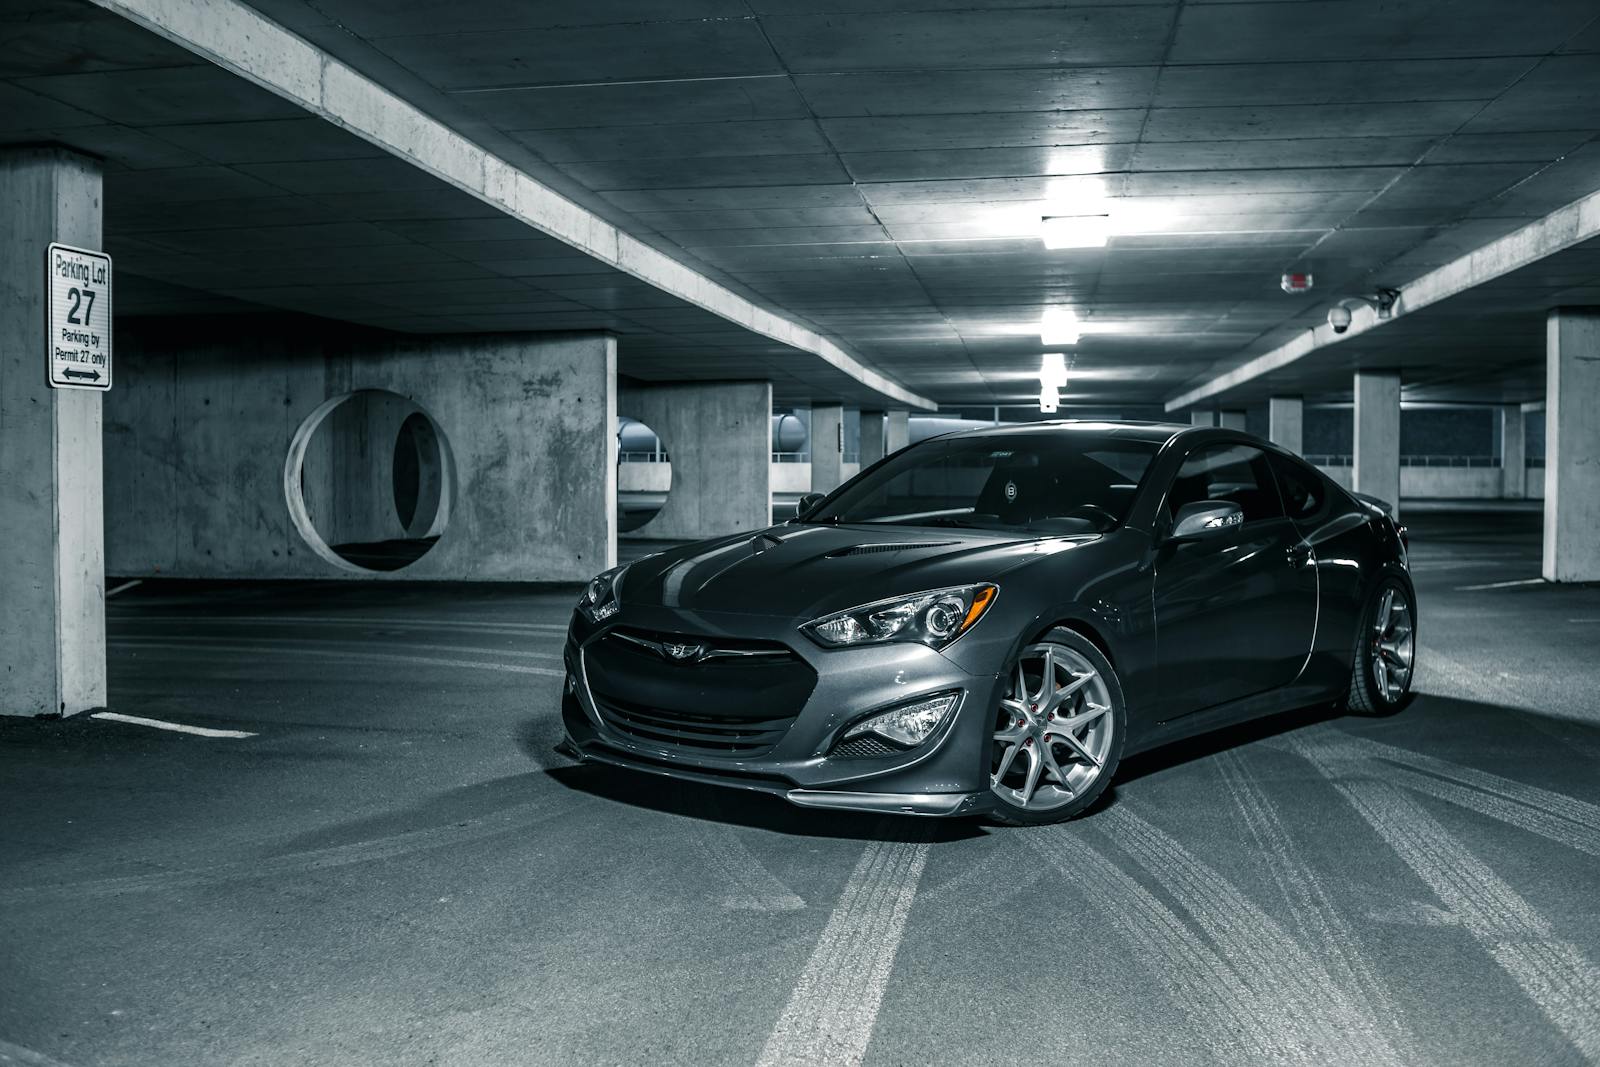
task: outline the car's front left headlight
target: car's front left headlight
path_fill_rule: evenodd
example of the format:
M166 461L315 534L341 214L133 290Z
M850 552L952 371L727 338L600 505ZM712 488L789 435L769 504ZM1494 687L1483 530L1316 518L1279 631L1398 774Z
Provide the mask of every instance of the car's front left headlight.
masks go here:
M578 609L591 623L600 623L616 614L620 607L618 596L622 577L629 564L603 572L596 576L587 584L578 604Z
M937 649L945 648L977 623L997 598L998 587L989 583L933 590L867 604L812 621L800 629L823 647L834 648L898 641L918 642Z

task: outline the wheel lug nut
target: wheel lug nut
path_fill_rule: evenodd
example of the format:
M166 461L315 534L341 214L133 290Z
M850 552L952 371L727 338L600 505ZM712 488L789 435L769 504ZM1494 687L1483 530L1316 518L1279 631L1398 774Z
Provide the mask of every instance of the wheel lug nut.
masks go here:
M1024 739L1024 746L1031 746L1033 743L1033 739L1031 737Z

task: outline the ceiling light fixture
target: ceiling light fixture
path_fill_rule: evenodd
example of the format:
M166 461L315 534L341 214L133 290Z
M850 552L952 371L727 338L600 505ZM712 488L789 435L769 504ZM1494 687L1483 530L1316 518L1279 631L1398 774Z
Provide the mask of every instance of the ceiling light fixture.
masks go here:
M1047 308L1042 317L1040 328L1041 343L1047 345L1076 345L1080 338L1080 330L1079 321L1074 311L1069 307Z
M1055 413L1058 409L1060 399L1058 389L1052 385L1042 385L1039 397L1039 410L1043 413Z
M1064 353L1046 353L1042 356L1039 377L1041 386L1059 389L1065 389L1068 384L1068 370Z
M1104 247L1108 241L1110 229L1110 220L1107 214L1044 217L1041 221L1040 235L1046 248L1051 249L1086 248Z

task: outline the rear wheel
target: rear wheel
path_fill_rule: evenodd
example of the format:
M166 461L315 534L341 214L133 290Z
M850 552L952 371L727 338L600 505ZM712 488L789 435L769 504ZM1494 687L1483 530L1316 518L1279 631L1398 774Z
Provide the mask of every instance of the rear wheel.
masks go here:
M1094 644L1075 631L1058 628L1023 649L1011 667L1005 693L995 714L990 772L995 820L1016 825L1058 822L1072 817L1090 806L1105 789L1118 764L1126 734L1126 715L1121 687L1112 665Z
M1384 578L1375 591L1357 635L1349 696L1347 702L1348 710L1373 715L1390 714L1402 708L1410 699L1415 659L1415 614L1410 590L1395 577Z

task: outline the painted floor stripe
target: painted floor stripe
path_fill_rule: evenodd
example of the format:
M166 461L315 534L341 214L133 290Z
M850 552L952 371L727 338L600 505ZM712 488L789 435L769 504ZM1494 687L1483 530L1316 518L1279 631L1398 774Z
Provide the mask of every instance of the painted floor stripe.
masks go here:
M1543 577L1461 586L1456 587L1456 591L1478 591L1546 584Z
M313 656L351 661L360 660L426 666L455 667L554 677L565 677L565 671L560 669L482 661L461 660L416 656L407 656L358 651L345 651L218 643L208 643L204 645L176 642L141 641L127 646L133 648L192 652L199 651L261 655L285 654L296 656ZM113 646L122 643L113 640Z
M1542 915L1401 790L1382 781L1352 777L1349 763L1338 759L1338 744L1315 734L1290 736L1294 749L1322 773L1437 897L1587 1060L1600 1063L1600 970L1574 945L1559 937Z
M479 655L492 657L501 656L545 661L560 662L563 657L558 653L536 652L490 647L464 646L399 642L382 639L378 641L344 638L286 637L280 638L256 636L252 640L280 647L284 651L299 651L307 649L337 651L334 647L342 645L371 646L375 645L388 650L410 650ZM207 635L141 635L114 635L109 638L109 644L131 647L151 645L191 644L199 648L211 647L217 643Z
M1380 979L1362 951L1355 932L1314 868L1301 859L1302 849L1281 820L1275 805L1262 787L1245 754L1228 749L1216 757L1217 768L1244 817L1248 831L1267 866L1287 908L1288 919L1301 940L1322 963L1332 981L1346 992L1362 1016L1374 1021L1395 1049L1411 1044L1386 984Z
M107 591L105 595L107 599L117 595L125 591L138 586L142 583L143 579L133 579L124 582Z
M863 1061L930 848L926 830L915 825L904 829L910 836L903 840L874 841L867 846L757 1061L760 1067L853 1067Z
M475 620L463 619L369 616L209 615L174 615L130 611L116 615L116 621L142 624L165 623L191 623L208 625L245 624L249 625L350 626L404 628L487 630L535 634L566 634L567 625L551 623L525 623L508 620Z
M798 910L805 907L805 902L769 870L729 826L713 822L696 822L690 829L690 844L707 868L722 878L729 890L721 905L732 910L774 911Z
M258 736L253 732L207 728L112 712L92 712L89 717L95 719L142 726L205 737L239 739Z
M1189 915L1237 973L1241 984L1251 992L1253 1012L1272 1036L1273 1047L1264 1056L1281 1063L1312 1064L1343 1062L1366 1064L1398 1064L1403 1062L1381 1031L1385 1028L1350 990L1333 980L1315 955L1215 869L1201 861L1171 836L1119 803L1099 815L1093 823L1141 865Z

